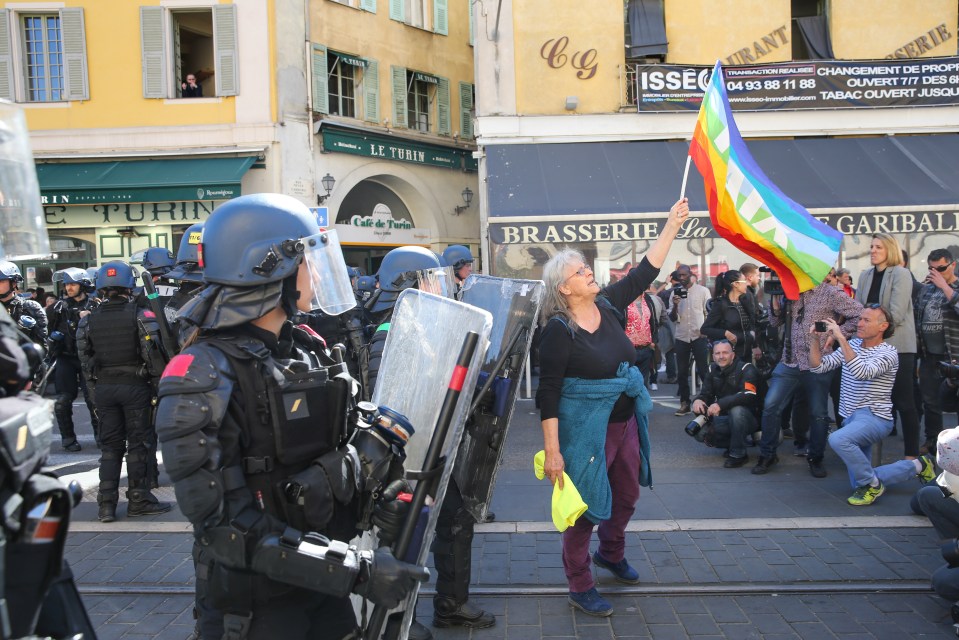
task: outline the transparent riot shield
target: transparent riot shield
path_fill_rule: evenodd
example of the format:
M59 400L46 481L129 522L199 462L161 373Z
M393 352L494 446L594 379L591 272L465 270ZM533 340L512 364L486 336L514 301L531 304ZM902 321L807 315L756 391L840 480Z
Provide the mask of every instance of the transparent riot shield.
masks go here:
M431 471L422 468L452 380L463 389L455 405L442 450L446 460L429 505L441 505L452 473L472 396L468 391L475 387L494 323L489 312L451 299L409 288L400 294L394 310L372 401L376 406L386 406L406 416L416 431L405 447L407 457L404 465L408 475ZM415 534L415 541L404 558L425 566L440 509L427 506L418 517L421 523ZM396 610L405 612L398 637L405 640L415 608L418 588ZM480 339L465 371L456 364L469 333L475 333Z
M36 172L22 109L8 102L0 100L0 260L23 260L49 257L50 251Z
M500 460L523 371L531 345L538 312L545 293L544 282L536 280L507 279L475 274L465 281L460 294L461 301L489 312L493 318L493 330L475 391L474 411L467 419L467 426L460 444L454 471L454 477L462 495L465 507L478 522L483 522L488 512Z

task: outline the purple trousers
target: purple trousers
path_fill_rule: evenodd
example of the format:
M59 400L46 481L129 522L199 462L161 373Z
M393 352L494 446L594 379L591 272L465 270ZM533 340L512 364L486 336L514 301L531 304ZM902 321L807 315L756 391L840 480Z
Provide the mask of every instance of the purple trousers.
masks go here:
M640 465L638 430L635 417L626 422L608 423L605 447L607 472L612 491L612 502L611 517L598 525L599 554L608 561L615 563L623 559L625 554L625 529L634 512L640 493L639 481ZM571 592L584 592L594 588L589 549L594 524L583 515L562 534L564 568Z

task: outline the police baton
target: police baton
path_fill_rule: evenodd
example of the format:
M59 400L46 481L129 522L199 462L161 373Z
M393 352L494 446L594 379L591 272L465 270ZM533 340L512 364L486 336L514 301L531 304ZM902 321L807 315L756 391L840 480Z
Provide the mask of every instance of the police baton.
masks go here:
M55 359L46 366L46 369L37 385L35 390L38 395L43 396L45 390L49 381L49 379L57 363L57 359Z
M427 473L434 470L440 462L443 447L469 367L478 343L479 335L471 331L466 336L452 373L448 387L423 464L423 472ZM401 559L406 556L430 487L434 482L431 475L431 479L423 479L417 482L402 530L392 546L394 558ZM389 609L379 604L374 609L364 635L364 640L378 640Z
M152 278L152 274L145 269L141 274L141 278L148 303L151 311L155 314L159 329L161 343L168 359L172 359L177 352L177 343L173 338L172 333L160 303Z

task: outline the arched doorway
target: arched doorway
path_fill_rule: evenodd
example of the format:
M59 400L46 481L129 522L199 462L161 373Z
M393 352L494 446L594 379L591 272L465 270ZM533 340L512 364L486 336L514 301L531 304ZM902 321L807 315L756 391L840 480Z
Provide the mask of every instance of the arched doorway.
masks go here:
M50 235L50 244L53 257L47 260L31 260L16 263L24 276L23 290L40 287L46 291L55 293L52 280L52 276L55 271L70 267L87 268L96 265L96 255L94 243L75 237Z

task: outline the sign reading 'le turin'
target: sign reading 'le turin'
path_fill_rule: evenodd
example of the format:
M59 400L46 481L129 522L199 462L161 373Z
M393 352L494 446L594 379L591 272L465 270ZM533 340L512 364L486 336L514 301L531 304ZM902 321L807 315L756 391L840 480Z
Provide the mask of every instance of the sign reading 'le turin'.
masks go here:
M665 224L666 216L644 217L631 220L606 220L569 222L559 221L520 223L491 223L489 229L491 242L498 244L521 244L634 241L654 240L658 238ZM880 214L846 213L812 214L819 220L845 234L854 235L870 235L874 233L909 233L954 232L959 231L959 211L933 211L929 212L899 212ZM705 238L718 238L708 216L689 216L676 238L682 239Z
M864 61L808 61L740 67L723 67L724 76L731 109L739 111L783 109L851 108L948 105L959 104L959 57L900 60ZM637 65L634 86L638 111L698 111L713 68L674 65Z
M322 131L324 150L332 152L337 152L396 161L468 171L477 171L477 163L470 150L449 148L436 145L423 144L391 137L353 131L325 127Z

